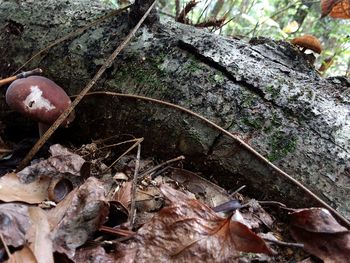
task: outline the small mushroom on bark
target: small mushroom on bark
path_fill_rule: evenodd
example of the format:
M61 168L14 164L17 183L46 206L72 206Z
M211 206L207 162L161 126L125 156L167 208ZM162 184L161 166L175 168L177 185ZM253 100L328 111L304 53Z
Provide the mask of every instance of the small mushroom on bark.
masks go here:
M6 101L10 108L38 122L39 124L39 132L40 136L51 126L66 108L70 107L71 101L69 97L62 88L48 78L37 76L32 76L22 79L15 80L8 88L6 94ZM74 119L74 112L72 112L62 124L62 126L67 127Z
M294 45L301 47L301 52L304 53L306 49L312 50L313 51L319 54L322 52L322 46L320 41L315 37L311 35L305 35L303 36L294 38L291 42Z

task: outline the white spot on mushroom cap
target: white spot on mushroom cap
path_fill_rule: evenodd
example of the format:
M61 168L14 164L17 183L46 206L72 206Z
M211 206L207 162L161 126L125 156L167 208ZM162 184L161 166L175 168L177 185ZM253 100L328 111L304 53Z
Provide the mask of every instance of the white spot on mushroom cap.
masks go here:
M29 110L44 109L47 111L49 111L56 108L50 101L42 96L43 92L40 90L38 86L31 86L30 88L31 92L30 93L23 102L25 106L25 108Z

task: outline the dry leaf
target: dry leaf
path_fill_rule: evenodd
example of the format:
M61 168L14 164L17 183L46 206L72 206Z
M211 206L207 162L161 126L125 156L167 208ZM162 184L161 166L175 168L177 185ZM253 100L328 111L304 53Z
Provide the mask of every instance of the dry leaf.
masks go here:
M46 177L42 177L32 183L28 184L21 183L19 179L15 173L9 173L0 178L0 200L4 202L12 202L16 201L23 202L31 204L37 204L43 201L48 199L48 195L47 190L49 186L51 178Z
M52 242L50 234L50 227L48 222L47 215L44 210L38 207L29 207L29 213L32 224L27 234L27 239L30 244L31 249L33 252L38 262L39 263L54 263L53 254Z
M288 33L286 34L290 34L296 32L298 30L299 26L298 22L294 20L295 21L293 21L288 24L283 28L283 32Z
M26 183L31 182L36 178L43 176L49 176L53 177L62 174L68 174L76 176L80 176L82 167L86 161L80 156L69 151L69 150L58 144L50 146L50 152L52 156L47 159L31 165L25 168L21 171L17 173L21 181Z
M301 209L290 214L292 236L299 242L303 243L306 251L322 259L326 263L349 263L350 247L350 232L344 227L339 224L330 213L329 211L323 208L311 208L309 209Z
M265 227L268 227L270 230L273 226L274 222L274 218L268 213L263 209L257 200L252 199L249 201L249 205L248 209L243 211L242 215L244 219L252 229L257 229Z
M321 208L308 208L306 209L300 209L294 212L289 215L292 225L301 228L310 232L323 233L331 233L348 232L348 229L342 226L338 223L327 209Z
M103 247L98 246L100 247L87 247L77 250L76 254L72 260L76 263L84 263L88 262L101 263L115 263L115 258L111 255L107 254Z
M157 211L162 207L164 203L164 199L158 187L157 187L150 185L145 188L141 190L142 189L137 189L136 194L136 207L138 211L143 212L148 212Z
M166 176L179 183L179 184L183 186L189 191L196 195L196 197L209 206L214 207L226 202L230 200L230 198L226 190L198 175L194 173L184 169L176 168L171 168L171 173Z
M217 215L212 209L196 200L189 198L181 192L177 191L166 185L161 185L161 192L170 200L170 206L164 208L155 215L152 220L139 229L133 243L130 243L126 250L121 252L125 259L129 260L133 257L134 262L150 262L157 258L157 262L235 262L240 255L239 251L246 252L271 254L272 253L263 240L254 233L247 227L241 223L232 221L231 218L223 218Z
M117 172L113 177L114 180L128 181L129 179L127 175L125 173L121 172Z
M158 188L153 186L149 186L142 190L138 189L136 191L136 206L139 212L147 212L154 211L160 208L163 203L160 197L160 192ZM129 207L131 200L131 192L132 182L130 181L124 184L116 193L112 199L113 203L116 203L120 205L129 213Z
M322 63L318 70L319 72L323 73L327 71L332 65L334 62L335 58L334 54L333 56L325 58Z
M28 208L26 205L18 204L0 204L0 231L2 234L6 244L9 246L19 247L25 244L26 240L25 236L30 226L30 222L29 217Z
M314 263L316 262L309 257L301 261L298 261L298 263Z
M38 263L38 261L36 259L34 254L28 246L24 246L21 250L17 251L13 254L12 254L10 258L7 262L10 263Z
M91 177L86 180L84 184L67 195L65 199L59 203L56 207L48 212L48 219L50 223L52 232L55 251L66 254L70 258L74 257L75 249L84 244L91 235L105 222L109 209L108 204L105 200L106 191L105 191L103 183L94 177Z
M322 17L324 17L328 15L332 10L335 5L337 4L342 0L321 0L321 9Z
M344 19L350 19L350 1L348 0L321 0L322 17L329 15L330 17Z
M330 17L344 19L350 19L350 4L349 0L342 0L333 7L331 12L329 14Z
M117 202L119 204L124 208L124 210L128 212L129 214L129 205L131 201L131 192L132 182L130 181L125 183L124 183L120 188L115 194L112 198L111 201Z
M109 198L110 207L108 220L106 223L107 226L111 226L111 227L119 225L126 222L127 219L129 215L129 207L131 200L131 190L132 182L130 181L122 184L122 185L118 190L117 192L112 193L112 197Z
M176 21L182 23L186 23L187 19L186 18L187 14L200 2L197 0L190 0L182 10L179 14L179 15L176 19Z

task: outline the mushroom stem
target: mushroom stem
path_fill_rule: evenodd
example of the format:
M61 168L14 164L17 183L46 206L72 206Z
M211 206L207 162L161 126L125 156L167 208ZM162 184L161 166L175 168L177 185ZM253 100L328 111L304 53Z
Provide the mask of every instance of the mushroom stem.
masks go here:
M50 125L45 124L40 122L38 122L39 137L41 138L45 132L49 129Z

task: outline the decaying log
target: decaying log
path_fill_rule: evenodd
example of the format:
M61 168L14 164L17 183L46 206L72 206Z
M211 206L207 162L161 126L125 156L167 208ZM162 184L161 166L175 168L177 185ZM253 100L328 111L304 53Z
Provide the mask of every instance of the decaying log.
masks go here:
M275 164L300 181L346 217L350 218L350 181L350 162L349 81L344 78L322 79L304 59L301 53L288 43L262 38L252 40L248 43L242 40L226 38L168 20L155 21L152 25L139 30L136 37L96 85L94 91L109 91L142 95L176 103L203 115L242 139ZM75 142L88 142L93 138L103 138L113 135L126 133L145 137L144 154L156 154L164 158L182 154L186 155L189 165L199 170L222 185L233 188L247 182L256 199L277 199L294 206L317 205L294 184L287 182L238 143L197 119L174 109L148 102L102 94L88 95L77 109L77 120L69 130L63 132ZM31 0L19 1L0 0L1 41L0 72L3 77L11 75L34 54L54 41L111 11L96 1ZM124 12L91 28L80 35L56 46L26 65L25 70L38 67L43 69L47 77L51 78L71 94L77 94L84 86L128 32L130 26L128 13ZM2 96L0 100L0 113L2 124L8 128L24 130L23 119L8 109Z

